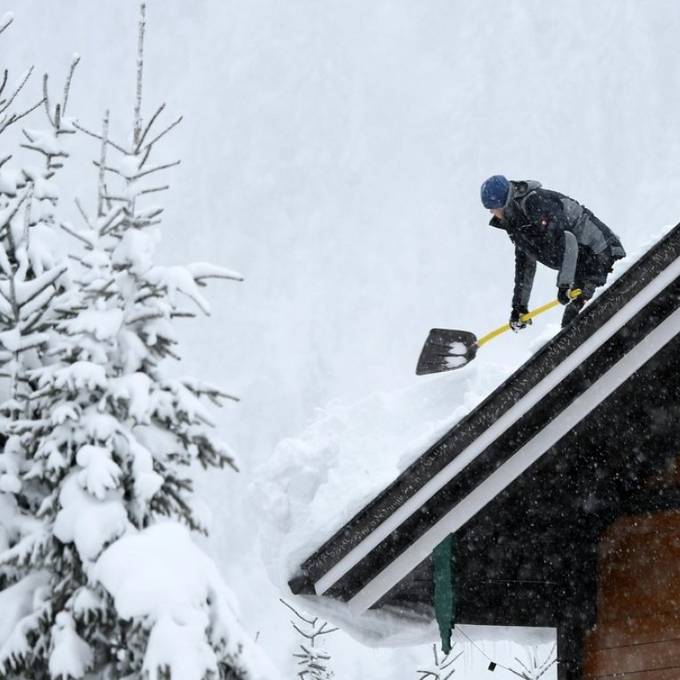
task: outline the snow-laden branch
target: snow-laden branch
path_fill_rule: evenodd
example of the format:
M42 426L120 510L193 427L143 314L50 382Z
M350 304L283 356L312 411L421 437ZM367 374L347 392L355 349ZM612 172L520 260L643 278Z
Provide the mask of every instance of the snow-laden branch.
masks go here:
M171 186L167 185L162 186L149 188L144 189L136 193L136 196L142 196L150 194L169 190ZM146 224L150 225L159 224L162 222L159 220L155 221L151 221Z
M237 402L241 400L237 397L224 392L218 387L210 383L192 378L182 378L181 382L197 396L206 396L219 405L218 399L226 399Z
M140 4L140 14L138 35L137 66L136 100L135 104L134 119L134 130L133 134L134 144L138 146L142 131L142 118L141 111L142 105L143 83L144 51L144 42L146 23L146 4L143 0Z
M10 204L4 210L0 210L0 230L8 226L17 214L28 198L28 192L25 192L14 205Z
M11 12L6 12L0 19L0 35L13 23L14 17ZM0 88L0 92L3 90Z
M58 291L53 288L45 298L46 299L41 300L41 305L33 311L24 312L28 314L28 318L26 321L22 322L20 326L22 333L27 334L33 332L36 327L48 314L51 311L50 306L51 302L58 296Z
M41 100L35 104L22 112L17 114L13 114L6 116L0 120L0 134L3 132L13 124L17 122L27 116L41 106L44 101Z
M42 84L43 90L43 102L45 106L45 112L50 124L54 129L57 125L52 113L52 108L50 103L48 85L48 75L46 72L43 76Z
M76 196L75 200L75 204L80 214L87 226L93 229L92 225L87 214L82 205L79 199Z
M49 159L53 157L68 157L68 153L60 142L54 131L41 131L25 129L22 132L29 142L20 145L24 148L29 149L40 153Z
M141 178L160 171L175 167L181 164L181 160L176 161L159 165L140 172L132 176L130 179L137 180Z
M131 167L131 164L125 164L121 167L117 167L93 160L93 165L99 169L100 173L109 172L130 181L134 181L157 172L165 170L182 164L180 160L155 166L144 171L138 172L136 167ZM134 157L126 156L130 159L134 162ZM147 189L145 193L150 192ZM144 193L140 191L139 193Z
M67 270L67 266L61 266L48 271L39 276L27 281L16 283L15 288L16 298L15 303L21 308L28 305L47 289L54 285L55 283ZM4 283L0 282L0 290Z
M198 262L185 265L186 269L190 272L195 281L200 284L206 279L213 278L226 279L240 282L244 281L244 277L239 273L210 263L202 262Z
M166 107L166 103L162 103L159 107L151 117L140 137L140 139L135 149L135 154L138 154L143 143L151 128L158 117Z
M109 129L110 113L107 108L102 125L102 132L100 150L100 170L98 174L97 207L97 218L103 217L104 211L104 205L105 199L104 197L107 192L105 180L104 168L106 164L107 143L109 134ZM106 204L110 206L109 202Z
M66 113L73 76L80 61L80 57L78 54L74 54L64 86L64 89L61 110L62 118Z
M145 149L147 149L147 158L148 156L148 151L150 151L155 144L159 141L167 134L182 122L184 116L181 116L168 126L148 143L145 145Z
M456 644L454 641L452 650L447 654L439 655L436 644L432 646L432 650L434 659L434 666L430 669L424 669L415 671L421 676L418 680L450 680L456 672L455 664L463 654L463 650L455 654L455 648Z
M40 101L19 113L6 113L13 104L17 97L22 91L33 73L34 67L31 66L19 83L19 84L7 99L0 99L0 134L10 126L28 115L43 104L42 98ZM7 82L8 74L5 69L2 81L0 85L0 95L3 92ZM11 21L2 28L3 31Z
M94 246L94 240L89 234L79 231L67 223L61 222L59 226L62 229L85 244L85 246L88 250L92 250Z
M518 657L514 657L519 667L508 667L507 670L514 675L522 680L541 680L557 661L556 652L556 642L552 646L545 657L541 659L538 654L538 649L534 648L528 652L528 662L523 661Z
M57 103L53 108L50 101L48 82L49 78L48 73L44 73L42 82L43 94L42 104L44 102L46 115L52 127L57 135L62 134L69 134L75 132L72 121L66 119L65 114L75 70L80 61L80 55L74 54L65 80L61 102Z
M280 599L281 603L294 613L300 624L293 620L289 621L296 632L307 641L307 644L299 644L301 652L291 655L298 660L297 665L302 668L298 674L299 680L331 680L334 676L333 672L328 668L328 663L331 659L330 654L325 650L317 647L318 638L337 631L339 628L328 628L328 622L320 622L318 618L311 619L307 618L284 600Z
M118 219L124 216L125 210L123 206L120 206L111 212L111 214L104 220L99 228L99 235L103 236L108 234L119 226Z
M8 100L4 100L0 104L0 113L3 113L12 105L16 98L23 89L30 78L34 70L34 66L31 66L26 73L15 90L10 96Z
M85 134L101 141L105 141L106 144L117 150L123 154L127 154L126 149L122 146L114 142L110 139L105 139L102 135L93 132L83 126L79 123L74 123L74 127Z

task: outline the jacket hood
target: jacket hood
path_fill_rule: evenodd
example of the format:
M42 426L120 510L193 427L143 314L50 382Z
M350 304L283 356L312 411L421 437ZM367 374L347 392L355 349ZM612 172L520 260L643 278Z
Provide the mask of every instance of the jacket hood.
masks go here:
M516 201L515 206L532 191L536 190L542 186L540 182L532 180L523 180L515 181L511 180L506 206L509 210L513 211L513 201ZM493 216L489 223L490 226L501 229L507 229L506 225L502 221Z
M522 180L518 181L510 181L510 190L508 199L508 203L513 200L520 200L532 191L536 190L542 186L540 182L532 180Z

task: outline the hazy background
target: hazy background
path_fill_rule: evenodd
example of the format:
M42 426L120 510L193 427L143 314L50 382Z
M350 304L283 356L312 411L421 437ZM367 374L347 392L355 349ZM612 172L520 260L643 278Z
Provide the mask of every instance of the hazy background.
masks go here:
M331 400L353 401L370 393L409 386L422 339L431 326L460 327L482 333L507 320L513 271L512 247L502 234L486 227L488 216L479 203L479 183L490 174L536 179L585 203L618 233L629 251L680 215L680 54L680 4L675 0L563 0L549 3L529 0L149 0L145 86L146 114L167 101L167 121L182 113L186 119L161 148L166 159L182 158L182 165L168 174L173 190L159 199L167 207L163 261L210 260L242 271L247 281L212 286L213 317L184 326L184 370L220 383L243 399L222 413L221 428L240 454L241 475L217 474L202 484L217 518L211 549L242 601L245 625L282 664L293 643L278 596L260 569L253 539L257 521L243 501L253 468L269 458L278 439L298 432ZM83 58L72 90L71 113L87 126L98 129L105 108L112 111L114 132L122 134L131 127L134 90L137 2L133 0L0 0L0 14L12 9L17 21L0 40L0 68L8 67L15 78L31 63L38 71L31 90L39 98L40 74L47 69L59 90L73 51ZM343 639L336 661L337 678L402 678L406 659L427 658L427 650L373 651ZM96 177L83 161L97 156L96 142L82 138L69 170L59 177L66 194L94 203ZM478 362L516 363L536 328L485 347ZM537 279L532 302L544 302L554 296L554 274L542 271ZM37 115L27 126L43 124Z

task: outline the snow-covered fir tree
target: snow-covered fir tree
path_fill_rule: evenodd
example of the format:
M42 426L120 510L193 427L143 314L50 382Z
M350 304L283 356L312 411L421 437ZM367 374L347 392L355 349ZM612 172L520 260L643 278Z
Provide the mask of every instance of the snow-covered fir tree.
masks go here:
M23 127L23 142L20 146L29 151L29 158L18 159L11 153L0 159L0 363L8 397L19 398L26 395L28 379L26 371L40 361L37 350L46 344L44 332L50 325L51 302L64 286L64 281L56 285L68 267L55 259L53 234L59 193L54 177L68 155L65 137L75 132L72 120L65 115L73 74L78 62L75 57L65 84L62 99L53 106L49 95L47 74L43 79L43 96L35 103L17 111L13 107L26 89L33 72L32 66L11 88L9 74L5 70L0 85L0 134L16 123L23 120L37 108L44 107L48 127L40 129ZM11 414L24 408L16 402L5 402L5 411ZM11 14L0 20L0 35L12 24Z
M180 119L158 129L164 105L145 122L142 117L143 53L146 8L142 2L139 29L137 83L133 131L127 144L109 139L107 113L101 133L78 128L99 139L97 202L91 214L81 208L84 225L61 224L78 244L67 290L45 287L49 298L42 301L47 327L40 329L40 359L29 368L24 386L12 394L4 409L12 414L2 461L5 483L18 527L1 548L0 565L5 587L0 602L13 608L6 630L0 629L0 668L4 677L61 678L169 678L185 680L276 677L238 625L235 601L213 562L195 545L190 531L206 532L206 522L192 500L192 466L219 467L235 464L228 446L215 435L206 399L218 405L231 397L216 387L192 378L172 378L166 363L177 358L174 324L177 317L191 317L186 300L209 314L209 304L200 290L210 278L241 280L239 275L214 265L159 266L154 261L162 209L145 203L168 187L154 181L158 174L176 163L152 163L157 147ZM28 142L35 146L44 142L33 133ZM44 266L39 277L53 270Z
M48 122L40 129L23 127L23 150L15 143L13 151L0 159L0 432L0 554L35 528L35 513L39 507L40 493L20 481L29 464L15 438L8 436L17 421L35 413L30 397L34 383L30 372L42 363L56 304L67 288L66 265L55 257L53 236L59 193L54 176L68 156L66 137L74 132L73 123L66 115L72 77L78 61L77 56L73 62L60 99L53 105L50 99L47 74L43 77L42 97L31 94L33 67L15 81L5 69L0 81L0 135L16 124L25 124L36 109L43 108ZM40 578L25 577L21 571L5 567L0 570L0 609L3 613L3 630L10 632L20 613L15 608L33 595ZM0 21L0 35L12 24L13 19L8 13ZM4 641L8 634L0 634L0 641Z

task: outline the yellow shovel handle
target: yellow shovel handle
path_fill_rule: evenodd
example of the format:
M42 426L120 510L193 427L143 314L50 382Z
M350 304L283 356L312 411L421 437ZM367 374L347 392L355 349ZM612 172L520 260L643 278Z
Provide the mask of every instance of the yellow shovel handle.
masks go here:
M552 301L534 309L520 317L520 321L527 321L559 305L561 303L556 299ZM509 330L511 326L507 323L502 326L490 332L478 340L476 344L480 347L499 335ZM581 295L582 291L581 289L574 289L569 292L569 296L573 299Z

